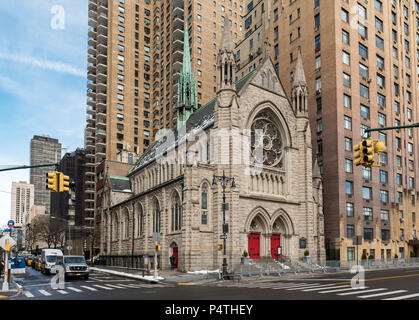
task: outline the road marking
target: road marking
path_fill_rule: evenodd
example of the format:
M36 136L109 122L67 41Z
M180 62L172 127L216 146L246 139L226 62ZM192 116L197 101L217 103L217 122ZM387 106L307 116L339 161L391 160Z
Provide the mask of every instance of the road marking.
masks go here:
M48 292L44 290L38 290L40 293L46 296L50 296L52 295Z
M97 291L97 289L87 286L79 286L86 289L87 289L91 291Z
M316 286L320 284L316 283L316 284L313 283L309 284L307 284L293 285L285 286L287 285L278 287L276 288L280 289L291 289L306 288Z
M385 290L387 290L387 288L379 288L377 289L372 289L361 292L363 293L367 293L380 291ZM343 293L337 294L343 296L348 295L352 295L359 294L359 292L351 292L347 293Z
M31 298L35 296L28 291L23 291L24 295L29 298Z
M357 298L369 298L381 296L394 294L406 292L408 290L396 290L398 291L393 291L382 293L369 295L363 296L357 296Z
M405 278L410 277L418 277L419 275L419 274L413 274L411 275L393 276L385 277L375 278L363 280L358 280L361 281L365 281L363 282L370 281L384 280L391 279ZM348 284L351 282L344 282L340 283L335 283L335 285L344 284Z
M7 296L0 295L0 298L7 298Z
M304 283L302 284L284 284L272 283L270 284L262 284L257 286L257 287L262 288L269 288L273 287L278 288L288 288L300 286L309 285Z
M68 292L63 290L58 290L56 291L62 294L68 294Z
M361 287L359 288L349 288L333 290L322 291L318 293L331 293L347 291L354 290L363 290L369 287Z
M111 288L99 285L92 285L99 288L101 288L109 290L113 290L113 288Z
M301 290L304 292L316 291L325 289L342 288L349 287L349 285L336 286L334 285L332 286L331 286L324 288L325 287L321 288L321 287L306 289L307 290Z
M109 284L104 284L107 286L121 289L125 289L125 287L115 285Z
M178 285L195 285L195 282L189 282L187 283L178 283Z
M66 288L76 292L81 292L83 291L76 288L72 287L68 287Z
M304 289L315 288L315 287L317 288L328 287L332 286L331 284L323 285L313 285L315 284L312 285L300 286L287 289L286 290L290 291Z
M415 293L417 294L413 294L402 296L396 297L384 299L382 300L400 300L407 299L415 297L418 297L419 295L419 293Z

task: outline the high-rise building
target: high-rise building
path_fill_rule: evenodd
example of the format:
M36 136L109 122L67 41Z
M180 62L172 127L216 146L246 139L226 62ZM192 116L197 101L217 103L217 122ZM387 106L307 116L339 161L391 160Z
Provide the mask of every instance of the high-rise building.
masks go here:
M248 11L245 15L245 30L257 30L260 19L250 19L260 13L263 2L265 7L270 6L268 31L270 56L287 92L291 92L295 76L294 72L299 53L302 57L309 93L309 105L316 107L309 109L313 149L323 176L326 249L328 259L356 260L356 248L354 237L359 234L364 239L358 249L358 256L373 256L377 259L388 259L397 256L408 257L412 251L418 254L419 246L416 234L418 230L416 215L419 210L419 177L418 130L407 129L373 132L371 137L385 142L388 151L380 155L382 167L369 168L353 167L353 146L360 142L366 128L375 128L413 124L419 122L418 106L419 90L419 1L387 1L381 0L367 1L343 0L337 1L321 0L263 1L246 1ZM246 60L250 44L241 45L241 59ZM255 33L250 32L245 41L250 41Z
M202 106L215 96L217 80L216 60L224 19L229 19L232 31L232 38L234 42L240 41L243 27L244 0L207 1L189 0L113 0L89 0L88 41L87 123L85 131L86 167L86 208L93 218L96 207L96 187L95 168L104 160L116 161L118 152L126 150L140 156L151 146L159 129L169 129L176 125L176 106L178 80L182 66L185 17L189 28L189 39L192 68L194 72L197 86L197 107Z
M40 136L36 135L31 139L30 148L30 164L34 165L50 163L56 163L61 157L61 145L58 140L47 136ZM30 184L34 184L34 204L42 206L45 206L47 212L50 212L50 191L46 189L46 173L53 171L55 167L42 167L38 168L30 168Z
M24 223L25 214L30 212L33 204L34 204L34 184L29 184L23 180L19 182L12 182L11 210L11 218L15 223L15 228L22 228Z

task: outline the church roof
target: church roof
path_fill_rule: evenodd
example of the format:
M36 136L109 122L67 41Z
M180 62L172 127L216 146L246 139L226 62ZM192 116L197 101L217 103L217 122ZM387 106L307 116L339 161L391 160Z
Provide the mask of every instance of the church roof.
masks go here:
M298 53L298 57L295 71L293 85L294 87L301 86L305 86L307 85L303 65L302 58L300 50Z
M191 115L186 123L186 130L187 134L196 133L200 132L201 130L205 130L213 125L215 118L214 113L214 109L216 98L213 99L193 113ZM128 175L132 174L136 171L146 166L151 163L155 160L157 148L163 143L163 137L154 142L140 158L134 166L129 170ZM236 89L238 93L242 89L256 69L254 69L242 78L236 82ZM175 137L175 146L177 146L179 142L178 139L178 133L175 126L172 130Z
M110 175L109 178L112 191L117 192L131 192L131 184L129 178L125 177L117 176Z

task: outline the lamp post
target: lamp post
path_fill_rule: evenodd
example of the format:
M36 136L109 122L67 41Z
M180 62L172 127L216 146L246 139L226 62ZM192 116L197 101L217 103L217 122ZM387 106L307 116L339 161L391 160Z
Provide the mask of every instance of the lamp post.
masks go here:
M223 279L227 276L227 257L226 242L228 230L228 224L226 224L226 210L228 210L225 193L226 188L227 184L231 182L231 187L233 190L236 186L234 177L227 177L223 169L223 175L221 176L213 175L212 187L213 185L214 189L217 185L217 180L222 183L221 184L223 192L222 214L223 216L223 223L222 227L223 231L223 263L222 267Z

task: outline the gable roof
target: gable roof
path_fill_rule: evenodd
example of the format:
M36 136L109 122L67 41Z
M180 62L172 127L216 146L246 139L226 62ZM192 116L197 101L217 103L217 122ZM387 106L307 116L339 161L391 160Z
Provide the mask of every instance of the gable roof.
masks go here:
M193 113L189 118L186 123L186 131L188 135L191 132L198 132L206 129L212 126L214 123L215 118L214 113L214 108L216 100L216 97L210 101L206 104ZM156 152L159 146L164 142L163 137L154 142L140 158L134 166L129 170L128 175L129 176L135 172L146 166L154 161L156 156ZM242 78L236 82L236 91L240 92L244 86L251 78L251 75L258 69L254 69ZM171 129L174 135L175 139L175 146L177 146L179 142L178 139L178 133L175 127Z

